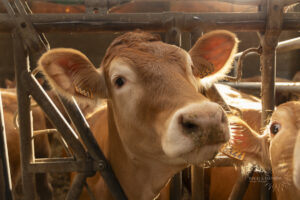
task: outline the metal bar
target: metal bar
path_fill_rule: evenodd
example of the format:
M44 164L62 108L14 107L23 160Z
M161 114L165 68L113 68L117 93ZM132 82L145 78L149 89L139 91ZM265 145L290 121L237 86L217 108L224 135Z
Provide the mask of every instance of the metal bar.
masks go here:
M276 48L276 53L283 53L288 51L297 50L295 49L300 49L300 37L299 37L279 42L277 47ZM243 53L244 52L240 52L236 54L235 53L235 58L236 58L240 57ZM253 52L252 52L247 55L258 55L257 53Z
M171 180L170 187L170 199L173 200L177 200L181 199L183 189L182 180L183 173L182 172L178 172ZM173 27L170 28L166 33L166 35L165 42L181 47L181 41L182 41L181 37L182 37L180 29L174 26L175 21L174 23L173 21Z
M234 4L250 5L256 5L258 6L262 4L262 0L218 0L216 1L226 2ZM290 5L295 3L300 2L299 0L281 0L284 1L284 5Z
M299 37L279 42L277 47L276 50L277 53L281 53L294 50L299 49L300 49L300 37Z
M178 28L174 27L173 27L169 29L166 34L165 42L171 44L176 45L180 47L182 46L182 37L181 32Z
M239 172L239 176L228 199L231 200L239 200L243 199L244 196L247 190L250 180L252 177L255 170L254 166L247 174L243 174L240 169Z
M205 162L205 163L197 167L207 168L218 167L225 167L234 166L238 166L242 164L242 161L239 161L239 160L227 157L227 156L220 155L216 157L215 156L215 160L214 158L213 160L209 162Z
M115 199L127 199L125 194L113 171L112 167L106 159L102 151L99 147L88 125L77 104L75 100L71 103L67 101L67 100L60 96L60 99L64 106L70 118L74 124L90 154L93 159L97 164L99 168L98 168L104 180Z
M191 200L204 200L205 198L205 192L209 192L210 191L205 191L204 186L205 188L204 169L204 168L193 165L194 166L191 166L191 182L192 189L191 187L192 193L192 195Z
M296 92L300 92L300 82L278 82L274 84L276 89L276 91ZM241 82L237 83L231 82L222 82L222 84L230 86L237 89L246 89L257 90L261 89L261 85L262 86L261 82Z
M3 185L5 188L3 192L4 198L8 200L12 200L12 184L11 177L9 160L8 153L7 143L5 127L4 118L2 100L2 96L0 91L0 161L1 161L0 165L2 165L3 182L4 184ZM1 178L0 176L0 181L2 181ZM1 166L0 168L1 170ZM1 175L1 171L0 173Z
M266 24L266 18L265 14L261 12L255 13L189 13L164 12L162 13L145 13L111 14L104 15L96 14L44 14L39 14L29 15L28 18L39 32L46 32L61 31L68 32L72 31L83 32L99 32L126 31L141 28L150 31L167 31L171 26L169 25L175 22L176 26L182 31L193 31L195 27L201 27L206 30L215 29L224 29L240 31L264 31ZM300 13L284 13L282 30L300 30ZM6 14L0 14L0 32L10 32L14 27L14 20Z
M174 175L170 184L170 200L181 200L182 190L182 172L177 173L175 176Z
M71 188L70 189L67 195L66 200L75 200L79 199L79 197L83 188L85 184L85 181L88 176L86 173L80 173L76 175L75 178L72 182Z
M283 12L283 6L281 0L267 0L267 12L268 16L267 21L266 31L260 35L260 41L262 48L262 53L260 58L262 77L262 86L261 90L262 106L262 128L268 123L267 119L269 118L273 111L275 106L275 88L276 66L276 47L278 43L279 36L281 32Z
M73 171L80 172L93 172L97 169L97 165L92 162L91 160L87 161L76 161L73 159L67 159L63 158L61 159L53 159L55 160L49 159L36 159L34 163L30 164L29 169L29 171L35 173L56 172L75 172Z
M265 127L267 125L275 106L275 89L276 67L276 47L278 44L279 37L283 27L283 15L284 1L278 0L265 0L265 4L263 7L266 11L267 18L266 19L266 27L265 31L259 34L260 38L260 43L262 47L262 53L260 58L261 70L261 83L262 81L261 94L262 104L261 127ZM267 200L271 199L272 192L271 188L267 187L264 183L261 187L262 187L261 198L263 200ZM272 186L272 180L269 180L270 184L268 184ZM265 174L261 176L266 176Z
M23 85L26 85L32 96L53 123L64 139L71 148L72 150L75 154L77 160L85 160L87 157L87 155L84 148L79 140L78 136L68 123L54 104L43 89L39 84L37 80L28 72L29 73L24 73L22 77L22 81Z
M30 101L29 94L24 85L22 81L22 73L28 71L29 67L27 66L28 58L24 49L22 41L18 34L15 31L12 36L13 36L14 60L16 74L17 92L18 107L19 119L20 129L19 127L20 139L21 160L22 178L22 184L24 195L24 200L30 200L34 199L35 195L35 178L33 173L29 172L28 166L34 159L33 140L31 139L32 135L32 116L30 110Z

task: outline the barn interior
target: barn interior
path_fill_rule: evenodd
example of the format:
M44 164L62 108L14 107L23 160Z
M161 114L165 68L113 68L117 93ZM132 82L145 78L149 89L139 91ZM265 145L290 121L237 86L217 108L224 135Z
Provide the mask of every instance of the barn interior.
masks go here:
M18 5L14 0L6 1L0 1L0 84L1 88L7 88L7 80L14 81L18 75L16 64L15 34L19 34L26 38L26 34L37 33L43 33L48 42L50 48L64 47L77 49L89 56L93 64L98 67L110 43L118 36L127 31L139 29L159 34L164 42L176 45L188 51L198 37L207 32L218 29L227 29L236 33L239 41L238 52L243 52L250 48L256 48L256 52L261 51L264 31L270 32L273 44L279 42L276 54L275 48L271 50L276 63L270 71L263 72L267 78L262 78L262 67L261 56L256 53L251 53L243 58L241 62L241 77L226 80L221 82L247 93L252 94L260 98L262 93L260 89L261 85L268 85L264 90L271 91L267 96L263 108L272 110L263 114L263 118L268 118L274 107L286 101L296 92L300 92L299 79L300 61L300 17L299 13L300 7L299 1L288 0L282 7L281 14L276 10L267 6L277 4L277 0L216 0L212 1L204 0L73 0L16 0L29 7L16 14L10 14L7 5ZM219 199L210 194L207 173L212 167L193 167L173 177L170 199L183 199L184 194L188 192L188 199ZM68 194L70 187L68 174L53 173L52 182L55 199L72 199ZM237 169L236 182L229 199L240 199L252 190L247 190L249 182ZM31 72L35 69L42 50L38 48L36 52L29 51L30 66ZM19 33L19 27L16 33L14 27L24 18L26 23L33 25L28 32ZM264 189L262 185L267 185L268 180L261 184L252 187L261 187L261 199L271 199L270 189ZM229 75L233 77L239 76L238 63L239 54ZM240 166L234 161L230 161L221 157L219 166ZM269 176L264 173L256 172L256 176ZM285 84L278 84L275 94L274 85L281 82ZM13 6L12 10L16 11L19 6ZM272 73L276 73L276 79L272 77ZM33 35L28 41L32 40L37 35ZM22 193L21 185L18 192ZM22 191L26 195L26 189ZM61 181L55 182L58 178ZM47 167L43 168L47 171Z

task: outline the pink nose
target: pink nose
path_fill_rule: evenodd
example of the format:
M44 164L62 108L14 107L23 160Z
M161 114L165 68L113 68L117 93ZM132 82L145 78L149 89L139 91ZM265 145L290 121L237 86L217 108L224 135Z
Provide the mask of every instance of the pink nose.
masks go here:
M205 102L200 104L195 104L188 106L184 109L182 111L178 116L178 120L179 126L182 130L183 134L192 137L197 143L206 144L213 144L224 143L229 140L229 135L228 122L227 117L221 106L215 103L209 102Z

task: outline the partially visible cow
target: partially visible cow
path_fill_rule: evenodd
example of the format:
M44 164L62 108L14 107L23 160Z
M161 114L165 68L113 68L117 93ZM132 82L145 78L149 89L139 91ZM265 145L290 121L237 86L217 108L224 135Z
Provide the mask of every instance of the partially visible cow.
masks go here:
M246 153L245 160L249 162L254 162L266 169L272 169L273 177L273 184L278 199L300 199L300 178L299 151L300 147L299 143L300 115L300 102L291 101L278 106L272 115L269 125L267 126L263 135L260 135L241 120L236 118L231 120L232 130L232 134L231 143L234 148Z
M19 140L19 130L15 127L14 122L14 117L17 110L17 99L15 91L8 91L1 88L0 93L2 97L3 109L5 123L8 151L11 173L12 183L13 187L13 191L15 191L15 187L21 176L20 149ZM41 199L52 199L52 188L48 181L48 177L47 174L36 174L36 185L37 193ZM50 148L48 140L47 135L40 135L35 137L34 141L35 149L35 158L45 158L50 156ZM44 115L39 108L33 108L32 111L34 121L33 126L34 130L40 130L45 129L46 123Z
M110 162L115 173L129 199L154 199L173 175L190 164L196 164L213 158L221 145L228 141L228 128L227 117L219 105L211 102L197 91L204 87L208 87L214 82L223 78L225 73L230 70L232 59L237 47L235 35L227 31L214 31L203 36L188 53L181 48L161 42L157 36L142 32L133 32L127 33L115 39L108 49L99 70L96 70L87 57L80 52L72 49L54 49L44 54L39 60L39 64L50 83L60 93L68 98L72 95L80 101L92 101L100 98L107 99L108 105L96 112L88 118L90 126L106 156ZM100 177L93 177L88 182L98 199L111 199L112 197L103 181ZM81 198L87 198L85 192Z
M233 115L240 119L244 120L247 124L249 126L256 131L260 131L261 108L261 100L256 97L239 91L229 86L221 84L215 84L217 89L224 100L231 110ZM210 188L209 191L209 200L227 200L229 197L234 185L236 182L239 175L239 172L236 167L232 166L226 167L221 167L206 169L205 171L207 179L209 179ZM243 199L245 200L260 199L260 184L251 181ZM226 180L226 184L224 184L224 180ZM232 118L230 116L229 120Z

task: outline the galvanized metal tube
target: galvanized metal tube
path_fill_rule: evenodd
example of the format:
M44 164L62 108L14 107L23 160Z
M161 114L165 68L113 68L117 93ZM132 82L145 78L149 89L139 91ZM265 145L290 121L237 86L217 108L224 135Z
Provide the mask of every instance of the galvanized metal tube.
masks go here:
M2 165L3 179L3 185L5 188L3 192L4 198L8 200L12 200L12 186L11 177L9 160L8 153L7 143L5 127L3 110L2 99L2 95L0 91L0 161L1 161L0 165ZM1 182L1 178L0 176L0 180ZM0 168L1 170L1 166Z
M294 50L299 49L300 49L300 37L296 37L298 38L295 38L279 42L277 47L276 48L276 53L281 53ZM243 53L244 52L240 52L236 54L235 53L235 58L240 57ZM257 55L257 53L253 52L251 52L247 55Z
M300 94L300 82L276 82L275 85L276 92L277 91L294 92L299 92ZM260 82L241 82L237 83L231 82L222 82L221 84L227 85L237 89L242 89L259 90L261 87L262 83Z
M83 141L95 163L99 165L99 170L104 180L113 196L117 199L127 199L125 194L115 175L111 166L105 157L102 151L98 145L87 123L75 101L72 103L67 101L67 100L60 96L60 99L69 115L72 121L80 135Z
M28 168L30 164L34 159L33 140L31 139L32 135L32 117L30 109L30 101L29 94L27 89L23 83L22 76L23 73L28 71L29 67L27 66L28 58L24 49L22 41L18 34L14 31L13 36L14 62L16 74L17 92L18 105L19 121L20 126L19 130L20 136L21 163L22 179L22 184L24 195L24 200L30 200L34 199L35 195L35 180L34 173L30 172Z

